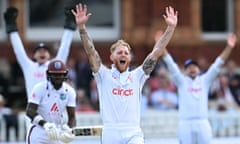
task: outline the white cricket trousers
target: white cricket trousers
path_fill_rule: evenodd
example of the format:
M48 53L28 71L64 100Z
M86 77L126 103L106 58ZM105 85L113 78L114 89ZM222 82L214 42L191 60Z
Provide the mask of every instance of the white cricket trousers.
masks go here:
M27 133L29 130L29 127L30 129L32 125L31 120L28 116L25 116L25 129ZM26 135L26 140L28 136L28 133Z
M212 138L212 130L209 122L208 119L192 119L190 120L180 120L179 122L178 129L178 133L179 143L182 144L210 144L210 142Z
M104 125L102 132L102 139L101 143L104 144L144 144L144 137L141 128L139 126L135 127L131 127L119 126L118 127L114 126L115 127L110 126L106 126Z

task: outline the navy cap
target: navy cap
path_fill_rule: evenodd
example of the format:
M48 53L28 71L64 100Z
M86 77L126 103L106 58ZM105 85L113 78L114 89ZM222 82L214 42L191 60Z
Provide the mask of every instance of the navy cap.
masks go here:
M40 49L44 49L48 51L50 53L51 52L48 46L47 46L43 43L42 42L38 44L36 48L35 48L33 52L34 52L34 53Z
M197 65L195 66L199 67L199 64L195 61L191 59L187 59L184 64L184 68L186 68L190 65L192 64L193 65Z

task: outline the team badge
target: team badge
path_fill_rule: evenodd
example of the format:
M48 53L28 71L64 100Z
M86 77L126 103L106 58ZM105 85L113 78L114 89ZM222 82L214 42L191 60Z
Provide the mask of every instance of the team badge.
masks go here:
M57 61L57 62L54 63L54 67L57 69L60 69L61 67L61 63Z
M61 100L65 100L66 98L66 94L60 94L60 98Z

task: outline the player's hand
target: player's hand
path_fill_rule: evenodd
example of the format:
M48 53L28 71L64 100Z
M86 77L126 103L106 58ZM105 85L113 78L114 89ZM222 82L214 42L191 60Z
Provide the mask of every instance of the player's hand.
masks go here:
M56 126L54 123L50 123L48 122L46 123L45 123L43 127L44 127L46 133L49 138L49 139L54 140L58 140L59 136L57 135L59 135L59 131L60 131Z
M9 24L16 23L16 19L18 15L18 11L17 8L13 7L11 7L7 8L7 9L4 13L4 19L8 25Z
M230 48L234 48L236 44L237 40L237 38L235 34L234 33L230 33L227 38L227 44Z
M69 29L74 31L75 29L76 31L76 26L75 17L72 13L71 10L75 8L76 4L78 4L78 0L77 1L75 0L67 0L65 3L64 8L65 20L64 24L64 28Z
M66 143L68 143L72 141L73 139L74 141L75 136L72 132L72 130L69 126L65 124L65 125L62 126L62 129L58 136L59 138L58 139L63 142Z
M165 11L165 15L163 15L164 18L167 24L170 26L176 27L178 19L178 12L174 10L174 7L173 9L170 5L169 7L166 7Z
M81 26L87 23L88 20L92 14L90 13L87 14L87 5L84 4L83 6L80 2L80 4L76 5L76 9L75 10L71 10L74 16L75 16L75 20L78 26Z
M6 32L9 33L14 32L18 30L17 26L16 21L18 14L18 9L14 7L9 7L4 13L4 18L6 26Z
M72 132L70 133L66 131L60 131L59 135L58 136L58 140L59 140L65 143L68 143L74 140L75 136Z
M65 125L62 125L61 130L65 131L66 132L72 132L72 130L67 124L63 124Z

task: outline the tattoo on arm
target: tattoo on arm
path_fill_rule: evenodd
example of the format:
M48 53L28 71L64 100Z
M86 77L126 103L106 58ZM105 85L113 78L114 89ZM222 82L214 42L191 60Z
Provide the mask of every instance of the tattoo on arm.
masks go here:
M164 50L169 42L171 37L172 37L173 33L173 30L169 29L167 29L164 34L155 44L153 49L152 54L155 59L159 59L160 57L164 52Z
M148 55L143 64L143 69L145 73L145 74L149 75L153 70L155 67L158 60L164 52L164 50L169 42L173 34L174 30L173 28L168 27L161 38L157 41L151 53Z
M86 53L88 56L91 67L91 69L95 72L97 71L100 66L101 62L101 59L99 55L94 46L93 42L89 37L86 31L80 30L80 35L83 45L84 48Z
M148 56L145 60L143 64L143 69L145 73L145 74L149 75L153 70L156 65L157 62L158 61L151 58L150 57L152 56Z

